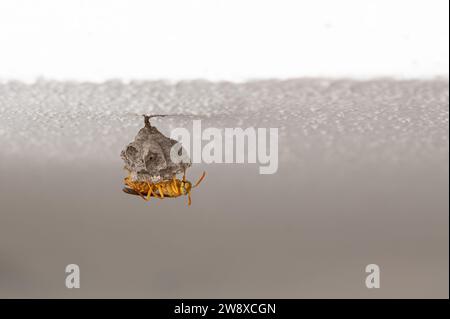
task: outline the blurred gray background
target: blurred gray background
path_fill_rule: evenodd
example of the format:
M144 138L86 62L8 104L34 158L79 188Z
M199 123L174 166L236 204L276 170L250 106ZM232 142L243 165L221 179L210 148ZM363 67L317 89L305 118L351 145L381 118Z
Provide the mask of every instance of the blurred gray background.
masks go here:
M30 84L7 82L0 84L0 298L31 297L237 298L448 298L449 205L448 156L448 79L402 81L386 79L366 81L316 79L294 79L282 81L269 80L240 83L193 81L171 83L110 81L97 84L88 83L40 81ZM155 120L154 124L166 135L175 127L192 128L192 119L202 119L202 127L279 127L279 171L273 175L258 175L258 165L197 164L188 171L188 179L196 180L205 169L207 178L193 193L193 204L188 208L186 197L147 202L121 192L124 173L119 153L143 125L142 113L170 114L175 116ZM81 269L81 288L69 290L65 287L65 265L77 263ZM365 265L376 263L381 267L381 289L365 288Z

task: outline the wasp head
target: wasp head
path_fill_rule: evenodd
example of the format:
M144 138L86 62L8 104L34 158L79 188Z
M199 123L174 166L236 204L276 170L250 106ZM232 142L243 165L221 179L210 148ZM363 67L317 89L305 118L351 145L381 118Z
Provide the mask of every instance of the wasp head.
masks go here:
M192 186L191 182L187 181L182 181L180 185L181 190L183 194L184 195L189 194L192 188Z

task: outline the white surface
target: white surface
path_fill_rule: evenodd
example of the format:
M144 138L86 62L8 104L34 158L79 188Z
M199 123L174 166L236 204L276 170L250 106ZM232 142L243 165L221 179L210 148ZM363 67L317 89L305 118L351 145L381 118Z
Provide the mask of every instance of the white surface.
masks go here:
M447 0L397 0L363 1L359 0L281 1L277 0L227 1L181 1L99 0L95 1L23 0L2 0L0 4L0 79L18 79L33 82L37 77L99 81L112 78L131 79L187 79L194 78L238 80L253 78L282 78L312 76L341 77L375 77L379 76L418 77L448 76L449 36L449 5Z

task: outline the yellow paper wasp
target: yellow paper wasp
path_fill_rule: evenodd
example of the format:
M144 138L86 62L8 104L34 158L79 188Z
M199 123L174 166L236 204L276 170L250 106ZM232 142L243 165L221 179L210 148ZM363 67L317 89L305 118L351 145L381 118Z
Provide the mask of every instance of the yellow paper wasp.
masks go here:
M127 187L123 188L123 191L128 194L138 195L147 201L152 197L161 199L178 197L182 195L188 195L188 205L191 206L191 190L199 185L204 178L206 174L204 171L202 175L199 179L193 186L189 180L187 182L185 172L183 175L183 179L181 180L177 179L176 176L173 176L172 180L168 180L162 181L156 183L136 181L132 181L130 175L124 179L124 182Z

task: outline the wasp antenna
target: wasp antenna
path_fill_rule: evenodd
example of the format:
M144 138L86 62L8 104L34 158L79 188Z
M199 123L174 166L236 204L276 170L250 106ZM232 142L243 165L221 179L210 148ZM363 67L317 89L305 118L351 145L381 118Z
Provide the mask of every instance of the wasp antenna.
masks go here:
M205 170L202 175L199 179L195 184L193 187L194 188L198 186L202 181L206 175L206 174Z

